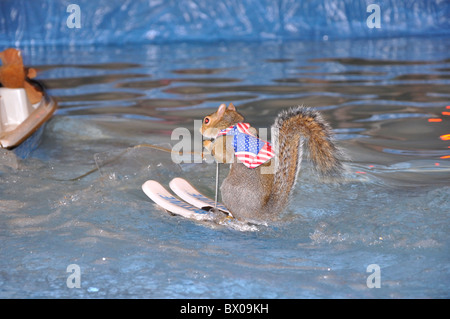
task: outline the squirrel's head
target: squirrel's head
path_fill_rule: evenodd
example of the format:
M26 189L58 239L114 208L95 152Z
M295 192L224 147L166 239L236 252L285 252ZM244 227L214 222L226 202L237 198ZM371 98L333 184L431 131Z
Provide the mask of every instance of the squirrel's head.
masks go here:
M214 139L220 131L238 123L243 121L244 117L236 111L235 107L231 102L227 108L226 104L221 104L216 112L206 116L203 120L202 127L199 129L202 135L207 138Z

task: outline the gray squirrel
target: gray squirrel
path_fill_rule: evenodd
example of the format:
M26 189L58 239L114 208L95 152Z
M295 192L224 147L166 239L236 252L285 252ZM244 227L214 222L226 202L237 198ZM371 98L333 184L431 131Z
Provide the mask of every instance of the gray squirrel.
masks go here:
M303 145L305 144L314 168L317 172L326 177L339 177L343 171L343 166L340 158L342 154L338 147L334 144L330 126L321 116L318 112L306 107L298 106L282 111L277 117L271 128L273 144L274 157L254 168L250 168L235 158L236 153L236 140L233 135L219 134L225 130L244 121L244 117L237 111L235 106L231 102L228 107L224 104L220 105L217 111L204 118L200 131L204 138L209 139L204 141L203 145L214 157L218 163L232 163L228 176L224 180L220 189L223 203L230 211L235 218L249 220L274 220L286 207L297 180L303 153ZM257 139L257 129L248 126L248 134Z

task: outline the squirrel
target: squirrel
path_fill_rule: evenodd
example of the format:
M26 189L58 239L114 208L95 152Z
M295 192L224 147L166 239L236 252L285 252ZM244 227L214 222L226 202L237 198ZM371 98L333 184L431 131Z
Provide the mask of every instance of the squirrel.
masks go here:
M256 129L248 125L244 127L250 137L243 137L244 140L251 140L260 146L268 148L273 157L264 162L265 158L261 160L262 164L252 168L235 158L241 150L236 150L237 139L233 129L245 121L243 115L239 113L231 102L228 107L224 104L220 105L216 112L204 117L200 132L205 139L203 145L219 163L231 163L229 174L224 180L220 189L223 204L229 209L234 218L257 221L275 220L288 204L292 192L296 183L303 155L303 145L305 144L314 168L317 172L326 177L339 177L343 171L343 165L340 158L343 154L333 141L331 127L318 112L306 107L298 106L282 111L276 118L271 130L273 146L266 142L259 140Z
M43 96L42 90L35 85L31 79L37 76L37 71L33 68L25 68L23 64L23 60L21 56L21 52L19 50L12 48L8 48L0 53L0 58L2 62L2 66L0 66L0 83L3 87L10 88L24 88L28 98L32 104L40 102Z

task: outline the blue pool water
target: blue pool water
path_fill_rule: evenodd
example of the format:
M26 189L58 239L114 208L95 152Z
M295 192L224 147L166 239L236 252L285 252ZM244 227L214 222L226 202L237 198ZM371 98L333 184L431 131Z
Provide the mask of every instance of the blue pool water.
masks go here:
M0 155L0 298L376 298L448 298L450 294L450 234L450 181L449 142L440 137L450 133L448 106L450 102L450 39L437 37L360 40L244 43L238 42L112 46L60 47L35 47L24 50L25 62L40 70L39 77L59 103L59 109L45 127L40 146L24 160L4 151ZM172 177L183 176L208 196L214 196L215 164L200 163L175 165L167 153L147 148L132 148L141 143L172 145L171 131L181 127L194 131L194 121L213 111L221 102L234 103L252 125L259 128L269 127L279 110L302 103L320 110L333 127L338 143L352 159L345 162L348 171L342 183L334 184L318 179L305 163L290 206L278 220L253 232L242 232L225 227L198 223L169 215L155 206L140 189L146 179L155 179L166 185ZM81 269L80 288L67 288L67 266L77 264ZM380 266L380 288L369 288L367 267L372 264ZM79 180L70 180L95 168L100 168ZM429 122L428 118L440 118L442 122ZM225 177L227 168L222 166L221 179Z

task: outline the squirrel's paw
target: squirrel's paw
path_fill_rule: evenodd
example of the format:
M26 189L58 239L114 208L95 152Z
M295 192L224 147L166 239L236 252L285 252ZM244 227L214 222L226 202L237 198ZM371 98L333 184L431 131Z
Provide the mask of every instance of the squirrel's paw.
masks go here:
M205 140L204 142L203 140L203 147L209 151L211 151L211 143L213 143L209 140Z
M205 160L207 155L211 153L212 143L212 142L208 140L204 140L206 141L203 141L203 148L206 149L206 152L202 151L202 159Z

